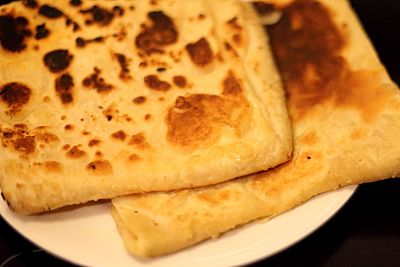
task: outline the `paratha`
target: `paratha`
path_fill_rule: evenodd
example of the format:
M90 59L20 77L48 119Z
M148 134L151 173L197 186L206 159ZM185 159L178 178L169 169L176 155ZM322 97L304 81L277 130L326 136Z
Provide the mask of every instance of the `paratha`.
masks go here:
M138 0L102 1L98 0L78 1L30 1L13 2L0 8L0 137L2 146L0 158L0 185L3 197L14 211L27 214L46 211L64 206L140 192L161 191L210 185L275 166L289 159L292 151L292 135L280 78L262 34L262 28L245 22L245 17L253 15L243 12L238 1L186 1L182 0L144 1ZM219 9L225 10L222 15L217 15Z
M290 161L271 170L244 177L211 187L167 193L152 193L119 198L113 200L112 214L128 251L141 257L156 256L182 249L209 238L214 238L231 229L260 218L271 218L306 201L316 195L348 185L368 182L399 176L400 170L400 93L397 87L390 79L384 67L381 63L348 2L344 0L321 0L271 1L256 4L261 13L278 12L280 18L277 23L268 27L271 45L287 92L289 113L292 120L294 135L294 155Z

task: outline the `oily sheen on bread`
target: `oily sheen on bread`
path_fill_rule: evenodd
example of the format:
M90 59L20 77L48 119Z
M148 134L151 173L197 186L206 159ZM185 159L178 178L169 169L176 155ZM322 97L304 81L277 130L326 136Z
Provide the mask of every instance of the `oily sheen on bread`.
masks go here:
M209 185L272 167L289 159L292 149L292 135L280 78L262 35L262 28L246 21L246 17L252 15L242 11L237 1L189 1L122 1L51 1L41 0L13 2L0 8L0 139L2 146L0 157L0 184L3 197L14 211L27 214L41 212L68 205L140 192L160 191ZM222 15L216 13L220 9L224 10Z
M272 1L256 4L262 16L273 12L281 12L280 20L268 28L271 44L286 88L289 110L294 129L294 155L290 161L271 170L202 189L183 190L172 193L152 193L114 199L112 213L127 248L133 254L144 257L161 255L182 249L209 238L216 237L229 230L256 219L273 217L304 202L318 194L348 185L374 181L398 176L400 172L400 125L400 93L388 76L347 1L343 0L322 0Z

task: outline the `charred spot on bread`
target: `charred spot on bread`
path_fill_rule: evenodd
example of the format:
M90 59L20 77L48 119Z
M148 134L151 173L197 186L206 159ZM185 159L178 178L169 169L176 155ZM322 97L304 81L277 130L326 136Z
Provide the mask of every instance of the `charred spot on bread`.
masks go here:
M181 75L177 75L173 77L173 82L177 87L181 88L185 88L187 85L187 81L185 77Z
M171 86L168 82L160 80L157 75L149 75L144 77L144 82L147 87L152 90L159 91L168 91L171 87Z
M229 71L228 75L227 76L223 81L223 94L226 95L234 95L238 94L242 92L242 88L240 83L232 71Z
M191 59L194 64L200 67L203 67L213 62L213 52L206 38L202 37L197 41L193 43L188 43L190 44L186 45L186 49Z
M79 145L75 145L77 146L74 146L68 151L66 155L67 155L67 157L74 159L81 158L85 156L86 154L86 152L82 150L81 150Z
M105 26L110 24L114 18L116 16L114 15L122 16L124 12L122 8L118 6L115 6L111 11L97 5L95 5L90 8L80 10L80 13L85 15L89 15L89 18L84 22L88 25L95 24L102 26Z
M160 73L167 71L165 70L168 70L164 67L159 67L155 70Z
M138 105L142 104L146 102L146 97L144 96L141 96L137 97L133 99L133 103L134 103Z
M129 154L128 160L127 158L128 162L136 162L142 160L142 156L141 158L138 154L131 154L130 156Z
M39 10L39 14L47 18L52 19L56 19L61 17L65 14L62 11L55 7L46 4L41 6L40 6Z
M170 45L176 42L178 38L178 33L172 19L163 12L161 11L154 11L148 13L148 17L151 21L151 25L149 26L144 25L143 30L135 39L135 43L138 49L139 49L147 54L158 53L162 53L164 46Z
M126 138L126 133L122 130L118 130L120 131L114 132L111 136L112 138L120 141L124 141Z
M73 100L72 89L74 85L73 77L68 73L66 73L57 78L55 82L55 89L63 104L67 104L72 102Z
M37 7L38 5L38 4L36 0L23 0L22 2L24 6L32 9Z
M13 83L8 83L0 87L0 91L1 101L5 103L7 105L8 109L8 113L13 114L14 114L20 111L23 107L25 105L28 103L31 95L31 89L25 85L21 83L15 82L11 82Z
M66 17L66 26L68 26L72 25L73 31L75 32L81 29L79 24L71 19L72 18Z
M85 87L89 88L96 89L97 92L101 93L105 93L111 91L114 87L113 85L106 83L106 81L100 76L101 72L96 66L93 71L93 73L88 76L82 81L82 85Z
M64 129L68 131L73 130L75 128L74 125L70 124L68 124L64 126Z
M112 8L113 13L119 15L119 16L123 16L125 12L123 8L121 6L117 5Z
M86 170L90 173L94 175L107 175L112 174L112 167L111 163L107 160L96 160L91 162L86 165Z
M71 6L78 7L76 6L81 6L82 5L82 1L80 0L70 0L69 2Z
M46 53L43 59L45 65L51 72L56 73L57 73L66 69L70 64L74 56L70 54L68 50L62 49L57 49Z
M0 15L0 43L2 48L10 52L20 52L26 48L25 38L32 36L32 31L28 28L29 24L28 20L24 17L20 16L16 17L10 14Z
M134 135L132 135L129 141L129 145L131 145L135 146L139 148L144 148L148 146L149 145L146 140L146 138L143 132L141 132Z
M90 147L97 146L101 143L101 140L97 139L91 139L88 143L89 148Z
M14 149L19 152L25 154L31 154L35 152L36 143L35 141L35 137L33 136L27 136L25 137L21 137L15 140L14 145Z
M119 78L122 80L128 80L132 79L131 74L130 76L129 61L128 59L124 54L120 53L115 53L114 55L117 60L119 64L120 68Z
M35 39L39 40L42 39L43 39L49 36L50 32L48 28L47 29L45 24L41 24L37 26L36 25L36 30Z
M105 38L106 37L100 36L90 39L85 39L81 37L77 37L75 40L76 46L80 48L86 47L87 44L92 43L100 43L104 42Z

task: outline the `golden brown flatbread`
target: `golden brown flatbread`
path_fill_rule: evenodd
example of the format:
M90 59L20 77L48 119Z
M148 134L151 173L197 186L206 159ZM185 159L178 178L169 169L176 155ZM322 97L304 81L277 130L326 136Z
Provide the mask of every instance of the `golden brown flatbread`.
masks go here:
M3 196L13 210L22 213L36 213L68 205L109 198L131 193L177 189L209 185L272 167L289 159L292 149L292 136L280 78L259 28L246 24L245 17L251 15L241 12L238 1L177 1L173 0L153 1L99 1L51 1L16 1L0 8L0 139L2 147L0 157L0 185ZM216 8L224 8L223 16L216 15Z
M183 190L172 193L152 193L114 199L112 213L127 248L131 253L141 256L155 256L179 250L209 238L216 237L229 230L259 218L275 216L302 203L318 194L348 185L374 181L400 175L400 169L400 93L388 76L361 27L348 2L344 0L319 0L279 1L271 0L257 6L262 13L282 12L279 22L269 27L271 43L286 89L290 114L294 130L294 154L292 160L274 169L202 189Z

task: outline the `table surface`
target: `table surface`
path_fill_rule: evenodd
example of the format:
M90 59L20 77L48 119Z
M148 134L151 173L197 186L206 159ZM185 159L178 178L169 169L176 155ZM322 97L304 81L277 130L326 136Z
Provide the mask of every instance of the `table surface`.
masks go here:
M350 200L334 217L308 237L286 250L274 256L254 264L254 266L381 266L400 266L400 212L398 199L400 195L400 179L391 179L369 184L361 185ZM352 4L377 50L381 59L387 68L393 80L400 84L400 0L352 0ZM18 234L0 218L0 267L55 266L72 266L67 263L55 258L33 245ZM6 1L0 0L0 4Z

